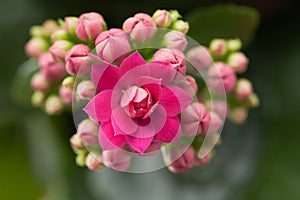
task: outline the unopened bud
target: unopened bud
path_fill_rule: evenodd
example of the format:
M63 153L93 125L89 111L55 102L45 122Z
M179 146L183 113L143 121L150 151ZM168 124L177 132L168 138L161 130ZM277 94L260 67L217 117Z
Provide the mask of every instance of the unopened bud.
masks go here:
M153 18L155 22L158 27L168 28L171 25L172 21L171 15L170 12L169 12L165 10L158 10L153 14L152 18Z
M89 153L86 158L86 159L85 163L89 170L98 171L99 171L104 168L104 166L102 162L102 156L99 154L93 153Z
M76 28L78 24L78 18L76 17L65 17L64 20L65 24L65 28L66 32L72 35L75 35L76 33Z
M68 105L72 103L73 97L73 90L65 87L64 86L60 86L59 90L59 94L61 98L61 99L64 103Z
M45 103L45 107L46 111L49 115L56 115L61 113L63 109L63 104L61 100L58 96L53 95L48 97Z
M49 36L57 30L61 28L59 27L58 23L54 20L53 20L49 19L51 20L46 20L43 24L43 26L42 24L45 34Z
M209 48L213 55L217 57L222 57L226 54L228 50L227 48L227 44L225 40L223 39L215 39L213 40L212 40L209 46Z
M53 44L55 41L62 40L67 40L69 39L68 32L67 34L66 30L62 29L60 29L56 31L51 35L51 40Z
M170 12L171 18L173 22L178 20L178 19L182 17L177 10L171 10Z
M188 32L189 28L189 23L185 21L181 20L179 20L173 23L175 24L172 25L172 29L183 33L186 34Z
M235 96L240 100L246 100L253 92L253 90L252 83L248 80L244 78L240 78L237 82L234 91Z
M80 82L77 87L77 93L80 98L85 99L90 99L94 96L95 96L96 89L92 81L86 80L81 82Z
M230 114L230 118L233 122L237 124L241 124L244 123L247 118L248 114L248 110L244 107L238 107L231 109Z
M30 29L30 35L33 37L41 37L45 36L45 33L43 27L41 26L35 25L37 26L32 26Z
M187 44L187 42L186 38L184 34L178 31L170 31L164 36L165 44L166 42L166 47L170 49L176 49L182 51L186 48Z
M40 37L35 37L33 38L27 42L25 46L25 50L28 56L33 57L37 57L41 55L42 53L46 52L49 47L49 46L48 42L44 39Z
M98 128L99 128L98 124L93 121L89 119L84 119L86 120L81 121L78 126L77 134L82 142L86 145L90 146L94 146L94 145L98 144Z
M237 53L232 53L228 58L228 64L232 67L234 71L238 73L242 73L246 71L247 69L249 60L248 59L242 52L235 52Z
M75 134L70 138L70 142L71 146L74 151L74 152L78 152L84 150L85 148L83 144L78 135L79 134Z
M78 153L80 154L77 154L76 160L76 164L81 167L84 167L86 162L86 154L82 153Z
M75 81L75 77L73 76L69 76L65 78L62 83L62 86L67 87L65 88L73 89Z
M253 93L248 97L247 101L249 106L251 107L255 107L259 106L260 102L259 97L254 93Z
M44 92L48 92L50 88L50 84L49 82L43 74L38 72L39 73L37 73L32 77L31 81L31 85L34 90Z
M241 49L242 45L242 43L240 39L229 39L231 40L227 40L227 47L229 51L234 51L232 52L239 51Z
M65 60L65 57L69 49L70 50L72 48L73 44L70 42L66 40L57 40L59 41L55 41L52 46L51 46L49 50L55 58L59 59L60 60Z
M39 107L43 105L45 101L45 95L44 93L39 91L35 91L32 95L31 100L32 105L36 107Z

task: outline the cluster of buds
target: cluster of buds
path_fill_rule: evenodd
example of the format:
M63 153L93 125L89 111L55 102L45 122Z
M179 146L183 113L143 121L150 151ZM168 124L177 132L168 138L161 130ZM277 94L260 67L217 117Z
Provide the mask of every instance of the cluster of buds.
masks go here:
M142 156L151 155L161 148L164 144L172 146L164 156L164 160L170 171L176 173L183 172L195 166L208 164L213 155L213 148L207 148L204 141L207 136L213 144L220 144L219 132L226 118L230 118L234 122L239 124L244 122L247 116L248 108L257 106L259 101L250 81L244 78L238 78L238 74L245 72L248 64L248 59L240 50L242 45L240 40L236 39L229 40L219 39L213 39L208 47L201 46L189 47L186 35L190 25L181 19L181 15L177 11L158 10L151 16L144 13L139 13L125 20L121 29L115 28L108 29L102 16L95 12L83 14L79 17L66 17L62 20L55 21L49 20L40 26L34 26L30 31L32 38L26 45L26 51L29 56L38 59L39 70L32 77L31 84L33 89L32 102L34 106L43 107L49 115L58 114L71 105L74 99L88 102L84 110L88 117L79 123L76 134L71 137L70 142L73 149L77 156L76 163L80 166L85 166L92 170L101 170L104 166L124 172L130 166L131 154L137 154ZM133 50L140 45L149 43L158 34L160 47L154 51ZM175 147L171 144L178 142L181 136L193 139L187 148ZM207 86L202 86L194 72L206 74ZM112 108L112 102L119 102L117 108ZM141 66L147 70L133 70ZM159 34L159 28L163 30L164 35ZM225 97L218 99L219 95ZM213 102L210 95L214 96Z

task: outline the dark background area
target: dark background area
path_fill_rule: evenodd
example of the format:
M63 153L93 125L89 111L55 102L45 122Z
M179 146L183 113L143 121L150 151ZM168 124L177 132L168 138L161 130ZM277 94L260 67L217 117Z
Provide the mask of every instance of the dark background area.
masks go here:
M66 0L12 0L8 1L0 0L0 7L0 55L1 59L0 88L0 199L41 199L46 196L50 200L67 199L167 199L236 200L280 200L300 200L300 151L299 147L300 139L299 129L300 95L299 77L300 73L300 17L299 6L292 1L286 0L265 1L253 0L236 1L182 0L167 1L157 0L140 1L134 0L97 1L93 0L77 2ZM27 106L26 99L14 99L14 93L24 93L23 89L15 91L12 86L19 66L27 59L24 52L24 45L29 38L28 30L32 25L39 24L49 18L55 19L70 15L77 16L86 11L97 11L103 14L109 27L120 27L123 21L137 12L153 13L157 8L177 9L185 16L192 16L191 12L198 8L203 8L222 3L232 3L251 6L260 11L261 21L255 36L244 50L250 60L250 67L245 76L253 81L255 89L262 100L260 107L250 111L249 119L245 124L238 126L227 123L223 132L223 143L217 150L217 154L211 164L180 175L174 175L165 170L139 175L119 173L106 170L100 173L93 173L75 166L73 153L69 147L68 138L75 132L71 116L65 115L55 118L50 118L40 111ZM200 29L191 27L191 35L201 35L201 26L206 24L199 24Z

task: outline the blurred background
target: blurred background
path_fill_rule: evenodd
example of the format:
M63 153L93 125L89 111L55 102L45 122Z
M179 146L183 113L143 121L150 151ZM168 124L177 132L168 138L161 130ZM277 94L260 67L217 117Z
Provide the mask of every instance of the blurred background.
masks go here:
M152 199L175 200L179 199L222 200L275 200L279 199L296 200L300 199L300 147L299 121L300 103L300 86L299 82L300 68L300 14L298 5L290 0L275 0L271 1L251 0L232 1L218 0L181 0L163 1L159 0L143 1L130 0L98 1L83 1L79 3L68 0L0 0L0 55L1 59L0 88L0 199L10 200L21 199L27 200L40 199L61 200L132 199ZM107 169L99 173L91 172L75 165L74 156L69 145L69 138L75 131L71 116L67 114L53 118L47 116L41 110L30 108L30 103L26 97L26 80L22 87L16 87L13 83L20 78L15 75L20 73L20 65L27 60L24 51L24 45L29 38L28 30L33 25L40 24L49 17L55 19L71 15L77 16L86 11L97 11L101 13L110 27L120 27L125 19L137 12L153 13L157 8L178 9L191 26L189 35L205 46L213 37L241 37L246 44L244 51L250 59L250 66L245 76L254 82L254 87L261 99L261 106L250 111L249 118L245 124L237 126L227 122L222 134L223 143L217 150L216 156L209 165L178 175L172 174L166 169L146 174L129 174L115 172ZM235 7L232 3L256 8Z

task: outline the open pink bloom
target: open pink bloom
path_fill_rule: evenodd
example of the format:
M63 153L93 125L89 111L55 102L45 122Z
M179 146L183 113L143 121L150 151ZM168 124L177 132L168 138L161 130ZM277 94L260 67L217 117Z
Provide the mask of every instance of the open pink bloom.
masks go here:
M132 39L136 41L143 41L150 38L155 34L156 30L156 24L152 17L147 14L141 13L139 13L129 18L123 23L123 29L124 31L129 33Z
M222 62L217 62L209 68L208 73L208 83L210 90L211 88L213 92L219 94L231 92L233 90L236 83L236 76L232 68L226 64Z
M128 36L123 30L114 28L107 31L100 33L95 42L96 50L97 54L103 59L108 62L113 62L117 59L124 56L126 54L130 52L130 45L129 41Z
M154 61L160 61L169 63L171 67L179 72L184 75L185 75L186 71L185 57L183 53L180 51L176 49L171 49L163 48L161 49L160 49L155 53L153 57Z
M102 122L98 134L101 147L106 150L122 148L126 143L133 149L141 154L145 152L153 141L164 142L169 143L177 141L180 133L180 124L178 116L189 104L192 100L191 96L187 94L184 90L175 85L171 85L176 70L172 69L168 63L158 62L159 61L147 63L139 53L135 52L126 58L121 64L119 68L113 65L107 64L94 65L92 68L92 80L94 84L99 92L88 104L84 109L87 114L96 121Z

